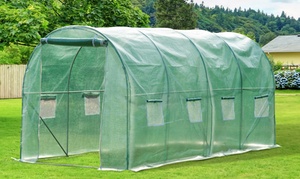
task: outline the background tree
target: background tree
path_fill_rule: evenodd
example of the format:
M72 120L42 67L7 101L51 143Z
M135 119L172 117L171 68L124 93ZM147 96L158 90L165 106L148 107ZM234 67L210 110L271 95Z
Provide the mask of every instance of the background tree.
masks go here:
M5 0L0 2L0 64L19 63L26 63L32 50L39 42L40 38L57 28L68 25L85 25L101 27L116 26L143 27L149 26L149 19L148 15L142 12L139 8L134 6L130 0L87 0L83 1L79 0Z
M295 19L282 12L280 16L268 15L259 10L236 8L232 10L222 6L206 7L204 3L194 5L192 1L184 0L87 0L85 1L77 0L0 0L0 63L26 63L32 50L39 42L40 38L55 29L63 26L70 25L109 26L150 27L167 27L177 29L194 29L195 27L213 32L232 31L243 34L251 38L261 45L264 45L279 35L285 35L300 34L300 18Z
M148 26L149 20L147 14L143 13L139 8L134 6L130 0L92 0L87 0L83 1L79 0L50 0L53 2L49 3L49 0L39 0L50 9L52 9L55 13L54 12L55 19L57 19L56 23L60 26L71 25L87 25L97 27L123 26L138 27L143 27Z
M260 36L259 43L259 44L263 45L262 46L266 44L272 40L276 37L276 34L273 32L269 32L265 34Z
M102 1L94 0L88 0L84 1L78 0L29 0L25 1L21 0L8 0L4 2L0 2L0 43L2 47L11 43L15 43L34 46L38 43L40 38L58 27L69 25L87 25L100 27L103 26L119 26L142 27L148 26L149 22L149 17L138 8L133 6L130 0L100 0Z
M2 47L11 43L19 44L23 45L34 46L38 43L40 38L47 33L49 23L46 15L42 13L42 8L39 3L33 2L21 3L12 1L14 3L5 3L0 6L0 43Z
M22 1L16 1L12 0L10 1L0 2L0 64L16 64L27 63L29 57L33 49L39 41L39 39L47 33L48 33L48 23L47 17L43 12L43 8L40 4L36 2Z
M141 9L142 10L144 6L145 8L146 4L146 0L131 0L132 4L137 7Z
M166 27L176 29L194 29L196 26L196 16L194 12L194 5L193 3L189 3L185 0L157 0L155 4L156 12L156 17L157 21L156 26L159 27Z
M198 17L198 22L197 24L199 29L208 30L212 32L233 31L243 34L249 37L258 43L262 46L264 45L274 38L279 35L285 35L300 34L300 18L297 20L292 17L287 16L285 12L282 12L280 16L268 15L261 11L260 10L256 11L250 8L242 10L241 8L235 8L233 11L227 8L220 6L216 6L212 8L208 7L205 7L204 2L200 5L195 4L195 11Z
M152 28L153 27L156 25L156 15L155 17L156 10L154 6L154 5L156 1L157 0L136 0L132 0L133 4L138 4L137 5L144 13L148 14L150 22L149 24ZM139 2L137 3L136 1L137 1Z

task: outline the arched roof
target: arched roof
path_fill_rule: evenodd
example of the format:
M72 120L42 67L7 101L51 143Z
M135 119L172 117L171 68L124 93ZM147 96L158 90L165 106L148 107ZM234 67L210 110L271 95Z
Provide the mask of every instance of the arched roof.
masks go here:
M242 76L243 87L247 88L264 86L267 84L262 84L260 76L267 76L271 73L269 62L260 47L250 39L240 34L227 32L225 33L213 33L201 30L176 30L165 28L134 28L122 27L96 28L77 26L69 26L57 30L49 34L46 38L84 38L95 39L102 38L107 40L114 47L124 64L128 66L136 65L141 67L161 65L168 66L173 66L179 68L179 66L194 66L198 63L202 63L204 70L215 69L213 73L223 72L220 74L214 74L220 78L224 78L216 84L221 88L229 85L228 81L232 81L225 75L234 76ZM190 76L189 72L193 73L190 69L182 71L180 72ZM272 87L272 79L267 86ZM93 39L89 44L94 44ZM175 77L180 80L180 75ZM185 84L185 79L181 82ZM239 71L231 70L234 68Z

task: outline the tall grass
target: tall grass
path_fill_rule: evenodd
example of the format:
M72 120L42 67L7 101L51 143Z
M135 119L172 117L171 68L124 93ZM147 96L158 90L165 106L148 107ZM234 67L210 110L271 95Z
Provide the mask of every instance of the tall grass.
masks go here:
M276 91L276 96L277 142L281 147L275 149L253 152L201 161L196 161L180 163L149 170L143 171L137 173L129 171L118 172L104 171L99 171L94 168L73 167L38 164L30 164L17 162L11 159L11 157L19 158L20 127L21 125L21 99L5 100L0 100L0 178L28 178L32 179L37 178L121 178L215 178L300 178L300 91ZM81 157L73 157L60 159L56 161L57 159L46 160L42 162L58 163L62 162L84 163L96 154L89 154Z

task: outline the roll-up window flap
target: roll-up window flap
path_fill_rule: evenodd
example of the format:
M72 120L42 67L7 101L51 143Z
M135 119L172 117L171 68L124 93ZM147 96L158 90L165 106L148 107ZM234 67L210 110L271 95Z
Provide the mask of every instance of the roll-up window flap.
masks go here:
M48 38L43 38L40 40L41 44L49 44L56 45L73 46L82 46L99 47L105 47L108 45L108 41L103 39L95 38L60 38L56 38L46 37Z
M42 95L41 98L41 100L55 100L56 98L56 96L54 95Z
M261 95L263 96L259 96L253 97L256 99L265 98L269 96L267 95Z
M162 100L160 99L151 99L146 101L149 103L151 103L162 102Z
M201 100L201 98L187 98L186 101L197 101Z
M84 92L82 95L82 97L95 98L96 98L101 94L98 92Z

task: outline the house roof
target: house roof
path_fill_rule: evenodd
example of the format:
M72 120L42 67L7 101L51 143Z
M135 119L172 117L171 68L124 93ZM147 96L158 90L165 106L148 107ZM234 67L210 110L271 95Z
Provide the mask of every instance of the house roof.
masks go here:
M263 45L262 49L265 53L272 52L300 52L300 35L288 35L284 36L279 36L274 39L264 46Z

